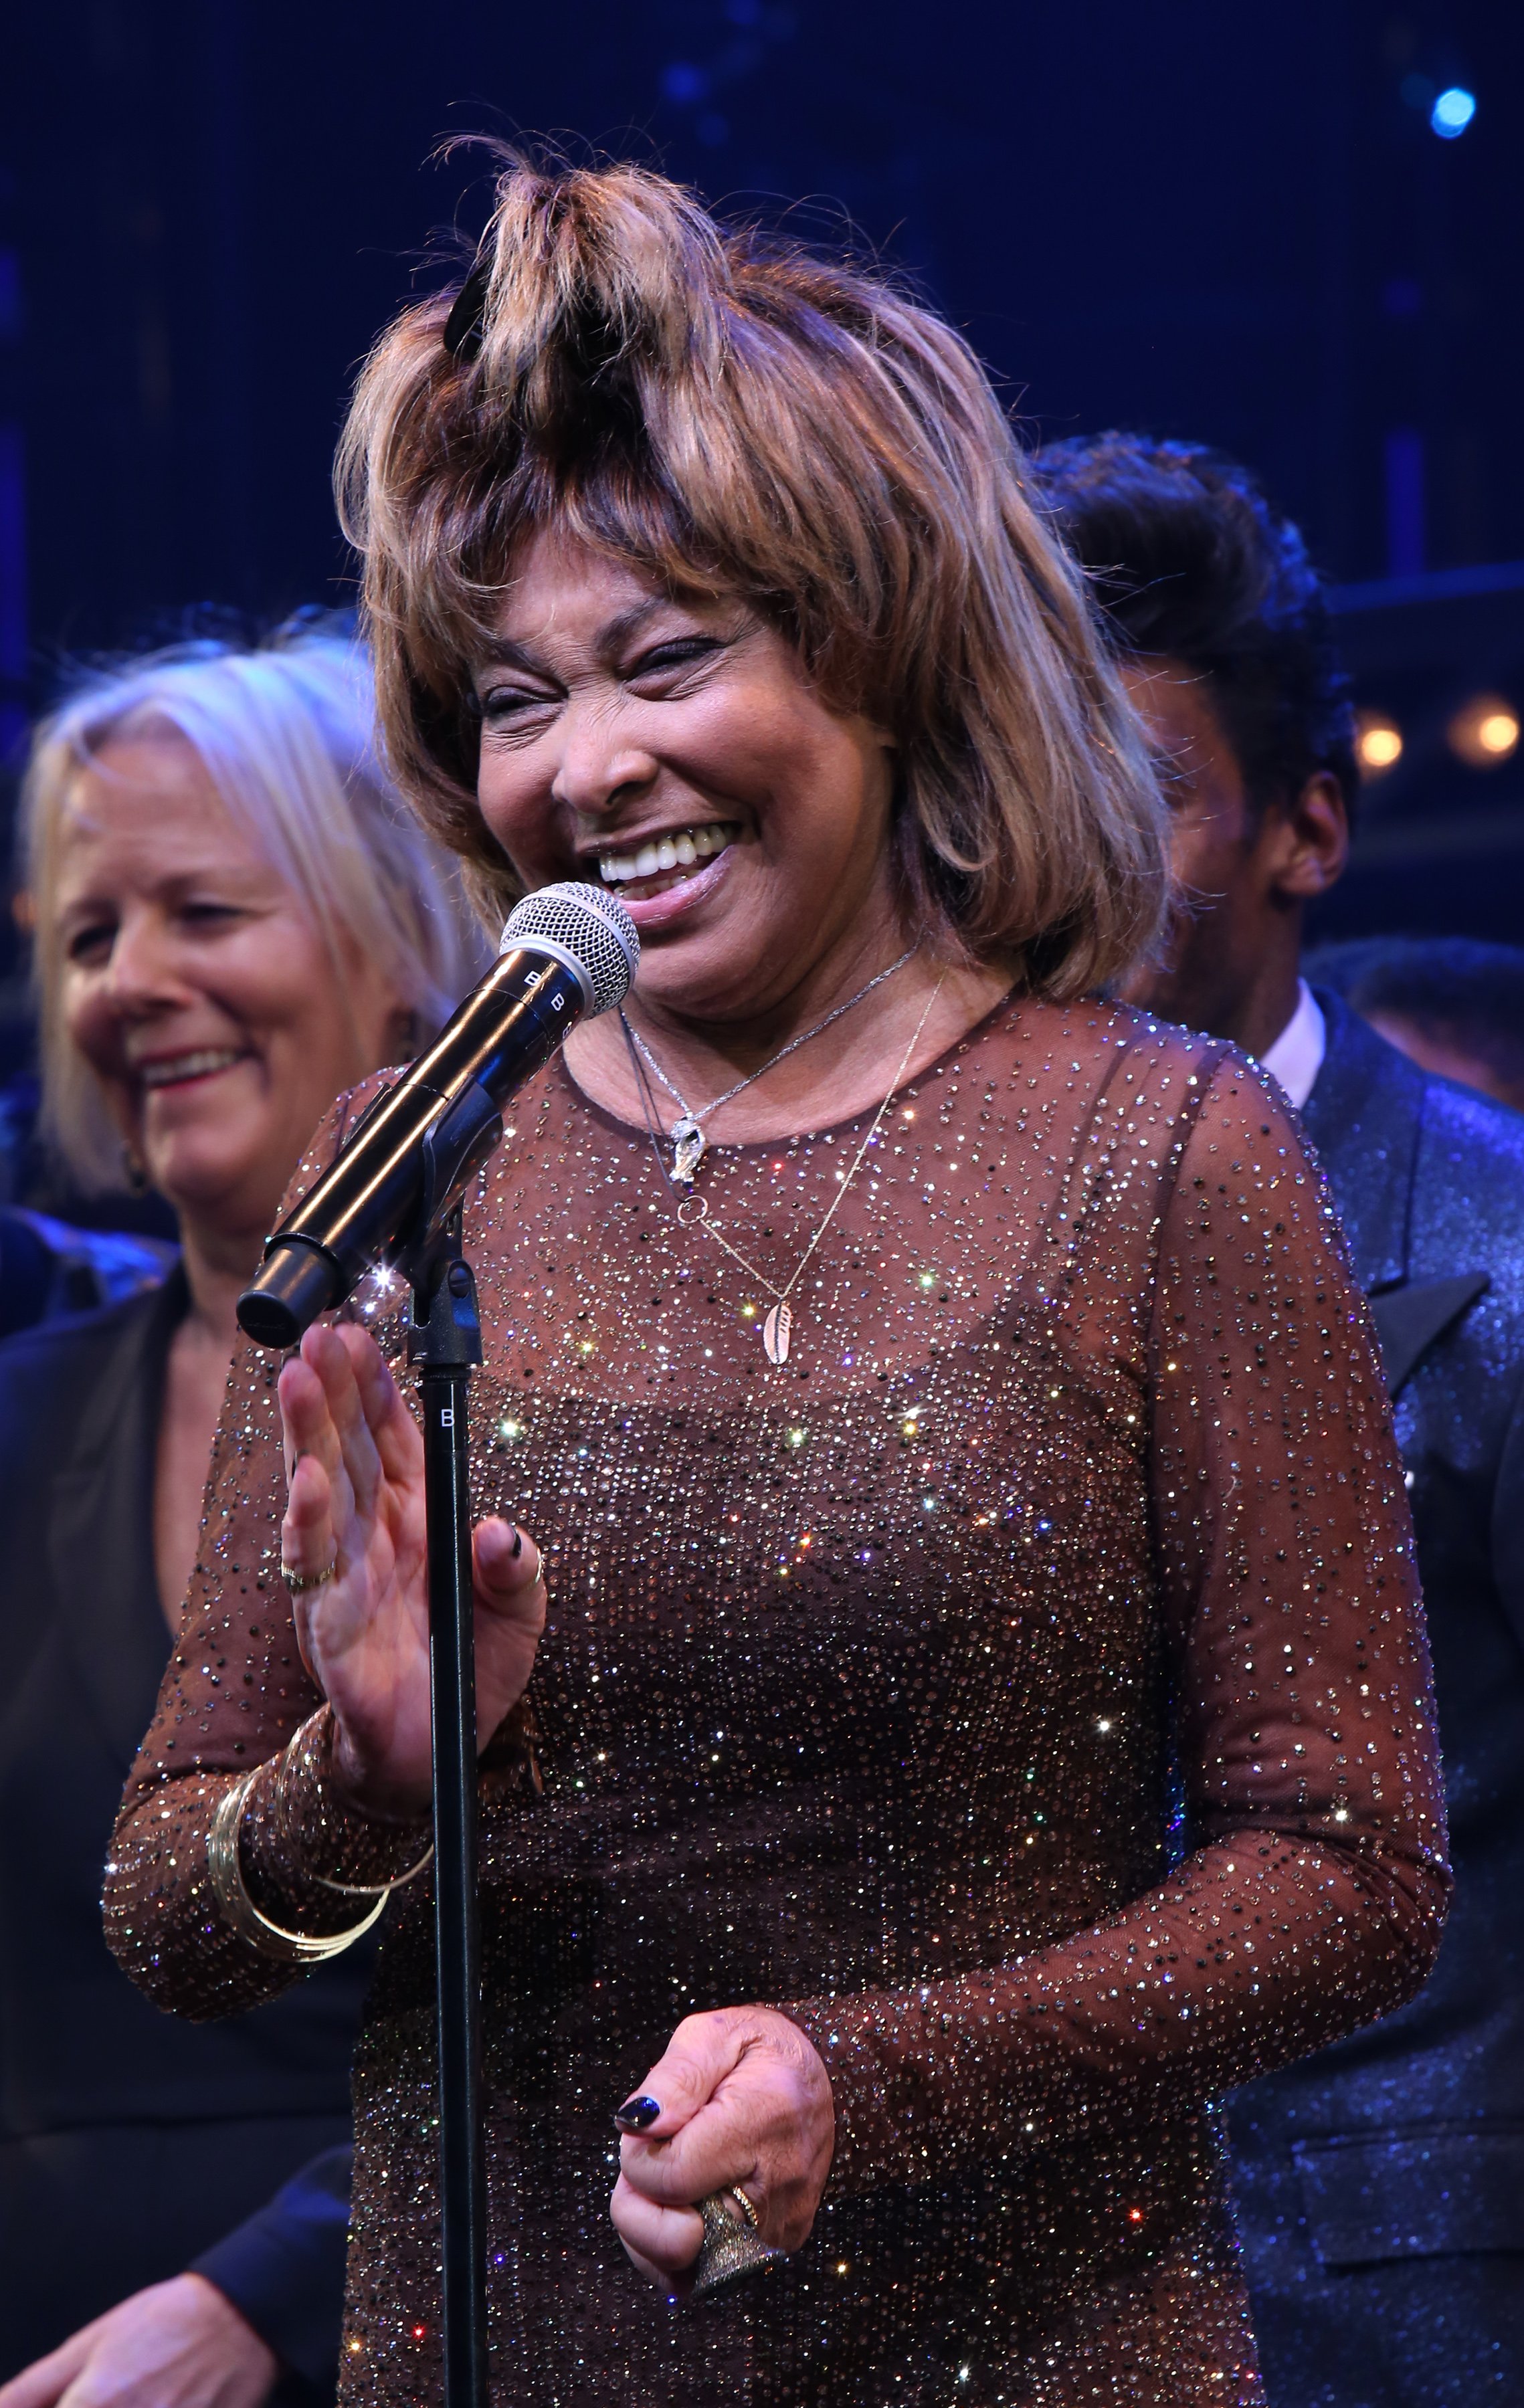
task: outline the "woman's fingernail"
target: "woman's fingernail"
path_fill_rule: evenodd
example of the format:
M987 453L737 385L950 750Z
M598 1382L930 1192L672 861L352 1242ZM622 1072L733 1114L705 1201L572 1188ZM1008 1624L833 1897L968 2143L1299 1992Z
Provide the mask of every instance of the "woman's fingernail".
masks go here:
M523 1532L515 1525L511 1552L512 1557L517 1558L522 1555L524 1538Z
M662 2110L659 2102L648 2095L637 2094L626 2100L617 2112L613 2120L620 2128L634 2132L644 2131L661 2115Z

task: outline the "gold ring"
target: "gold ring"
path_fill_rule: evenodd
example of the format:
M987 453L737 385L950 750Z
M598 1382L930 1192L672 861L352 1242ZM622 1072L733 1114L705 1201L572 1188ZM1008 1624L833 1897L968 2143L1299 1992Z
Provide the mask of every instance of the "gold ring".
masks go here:
M739 2183L727 2186L726 2195L737 2202L751 2231L755 2233L759 2229L758 2212L755 2203L745 2189Z
M295 1596L317 1588L334 1580L338 1572L338 1553L326 1569L314 1574L303 1574L281 1563L281 1575L290 1594Z

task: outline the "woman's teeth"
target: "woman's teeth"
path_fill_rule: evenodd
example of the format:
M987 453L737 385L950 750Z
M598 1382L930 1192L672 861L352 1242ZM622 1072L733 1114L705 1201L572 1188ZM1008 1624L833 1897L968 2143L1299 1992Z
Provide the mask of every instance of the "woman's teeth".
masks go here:
M201 1049L173 1057L165 1057L144 1066L140 1074L145 1088L156 1089L215 1073L231 1067L242 1057L237 1049Z
M604 853L598 856L599 874L604 882L619 884L653 878L711 859L727 848L740 833L739 824L711 824L686 828L647 842L631 853Z

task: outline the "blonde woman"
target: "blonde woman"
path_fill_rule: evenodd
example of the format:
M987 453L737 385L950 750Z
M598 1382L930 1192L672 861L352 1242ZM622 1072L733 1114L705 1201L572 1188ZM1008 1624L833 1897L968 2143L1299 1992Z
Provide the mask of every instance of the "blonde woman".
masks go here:
M222 2027L194 2029L161 2018L123 1980L101 1942L97 1897L120 1789L168 1654L198 1545L207 1463L235 1336L233 1312L303 1144L335 1095L381 1064L405 1058L477 974L482 950L453 866L404 809L375 757L370 673L353 642L314 632L253 652L208 648L130 662L84 684L37 733L24 800L48 1130L77 1184L120 1189L124 1168L175 1205L183 1243L164 1286L66 1326L39 1328L0 1348L0 2007L7 2067L0 2104L0 2372L7 2408L108 2397L122 2408L248 2408L280 2382L290 2400L331 2392L342 2286L347 2159L327 2158L272 2206L271 2194L318 2152L348 2143L348 2066L366 1965L342 1962L303 1992Z
M616 887L645 947L628 1012L588 1023L515 1107L515 1133L467 1214L486 1310L476 1548L495 2398L506 2403L1248 2402L1259 2395L1209 2101L1227 2085L1390 2007L1431 1961L1446 1893L1425 1646L1402 1488L1362 1312L1293 1123L1242 1058L1099 998L1156 930L1165 897L1160 800L1076 579L1028 504L1009 431L974 360L945 324L865 273L725 235L687 196L634 169L552 176L510 165L478 271L386 332L362 380L343 455L391 758L492 902L570 875ZM186 1634L127 1792L107 1899L113 1945L151 1996L194 2014L239 2011L290 1985L270 1925L342 1944L355 1909L331 1884L385 1884L423 1853L428 1792L419 1438L381 1349L350 1325L313 1331L279 1378L252 1352L235 1365ZM398 1902L358 2061L359 2146L343 2397L363 2403L434 2400L440 2383L429 1919L417 1884ZM680 2306L729 2226L778 2253L750 2283Z

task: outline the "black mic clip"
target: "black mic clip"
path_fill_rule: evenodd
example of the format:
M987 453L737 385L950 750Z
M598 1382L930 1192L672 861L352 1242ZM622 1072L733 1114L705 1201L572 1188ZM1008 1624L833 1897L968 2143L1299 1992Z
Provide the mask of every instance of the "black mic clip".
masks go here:
M474 1280L469 1265L462 1257L461 1196L471 1176L488 1161L504 1134L502 1114L484 1087L473 1079L425 1135L421 1145L424 1172L418 1237L401 1251L395 1266L409 1281L412 1293L407 1340L409 1366L424 1369L462 1368L480 1364L483 1358Z
M423 1276L414 1280L407 1334L407 1359L410 1368L439 1370L456 1370L477 1367L484 1360L474 1275L462 1254L459 1209L451 1214L421 1268Z
M482 1084L473 1078L425 1133L421 1143L423 1183L415 1235L399 1249L393 1267L417 1287L437 1240L453 1218L467 1182L489 1159L505 1134L501 1111Z

